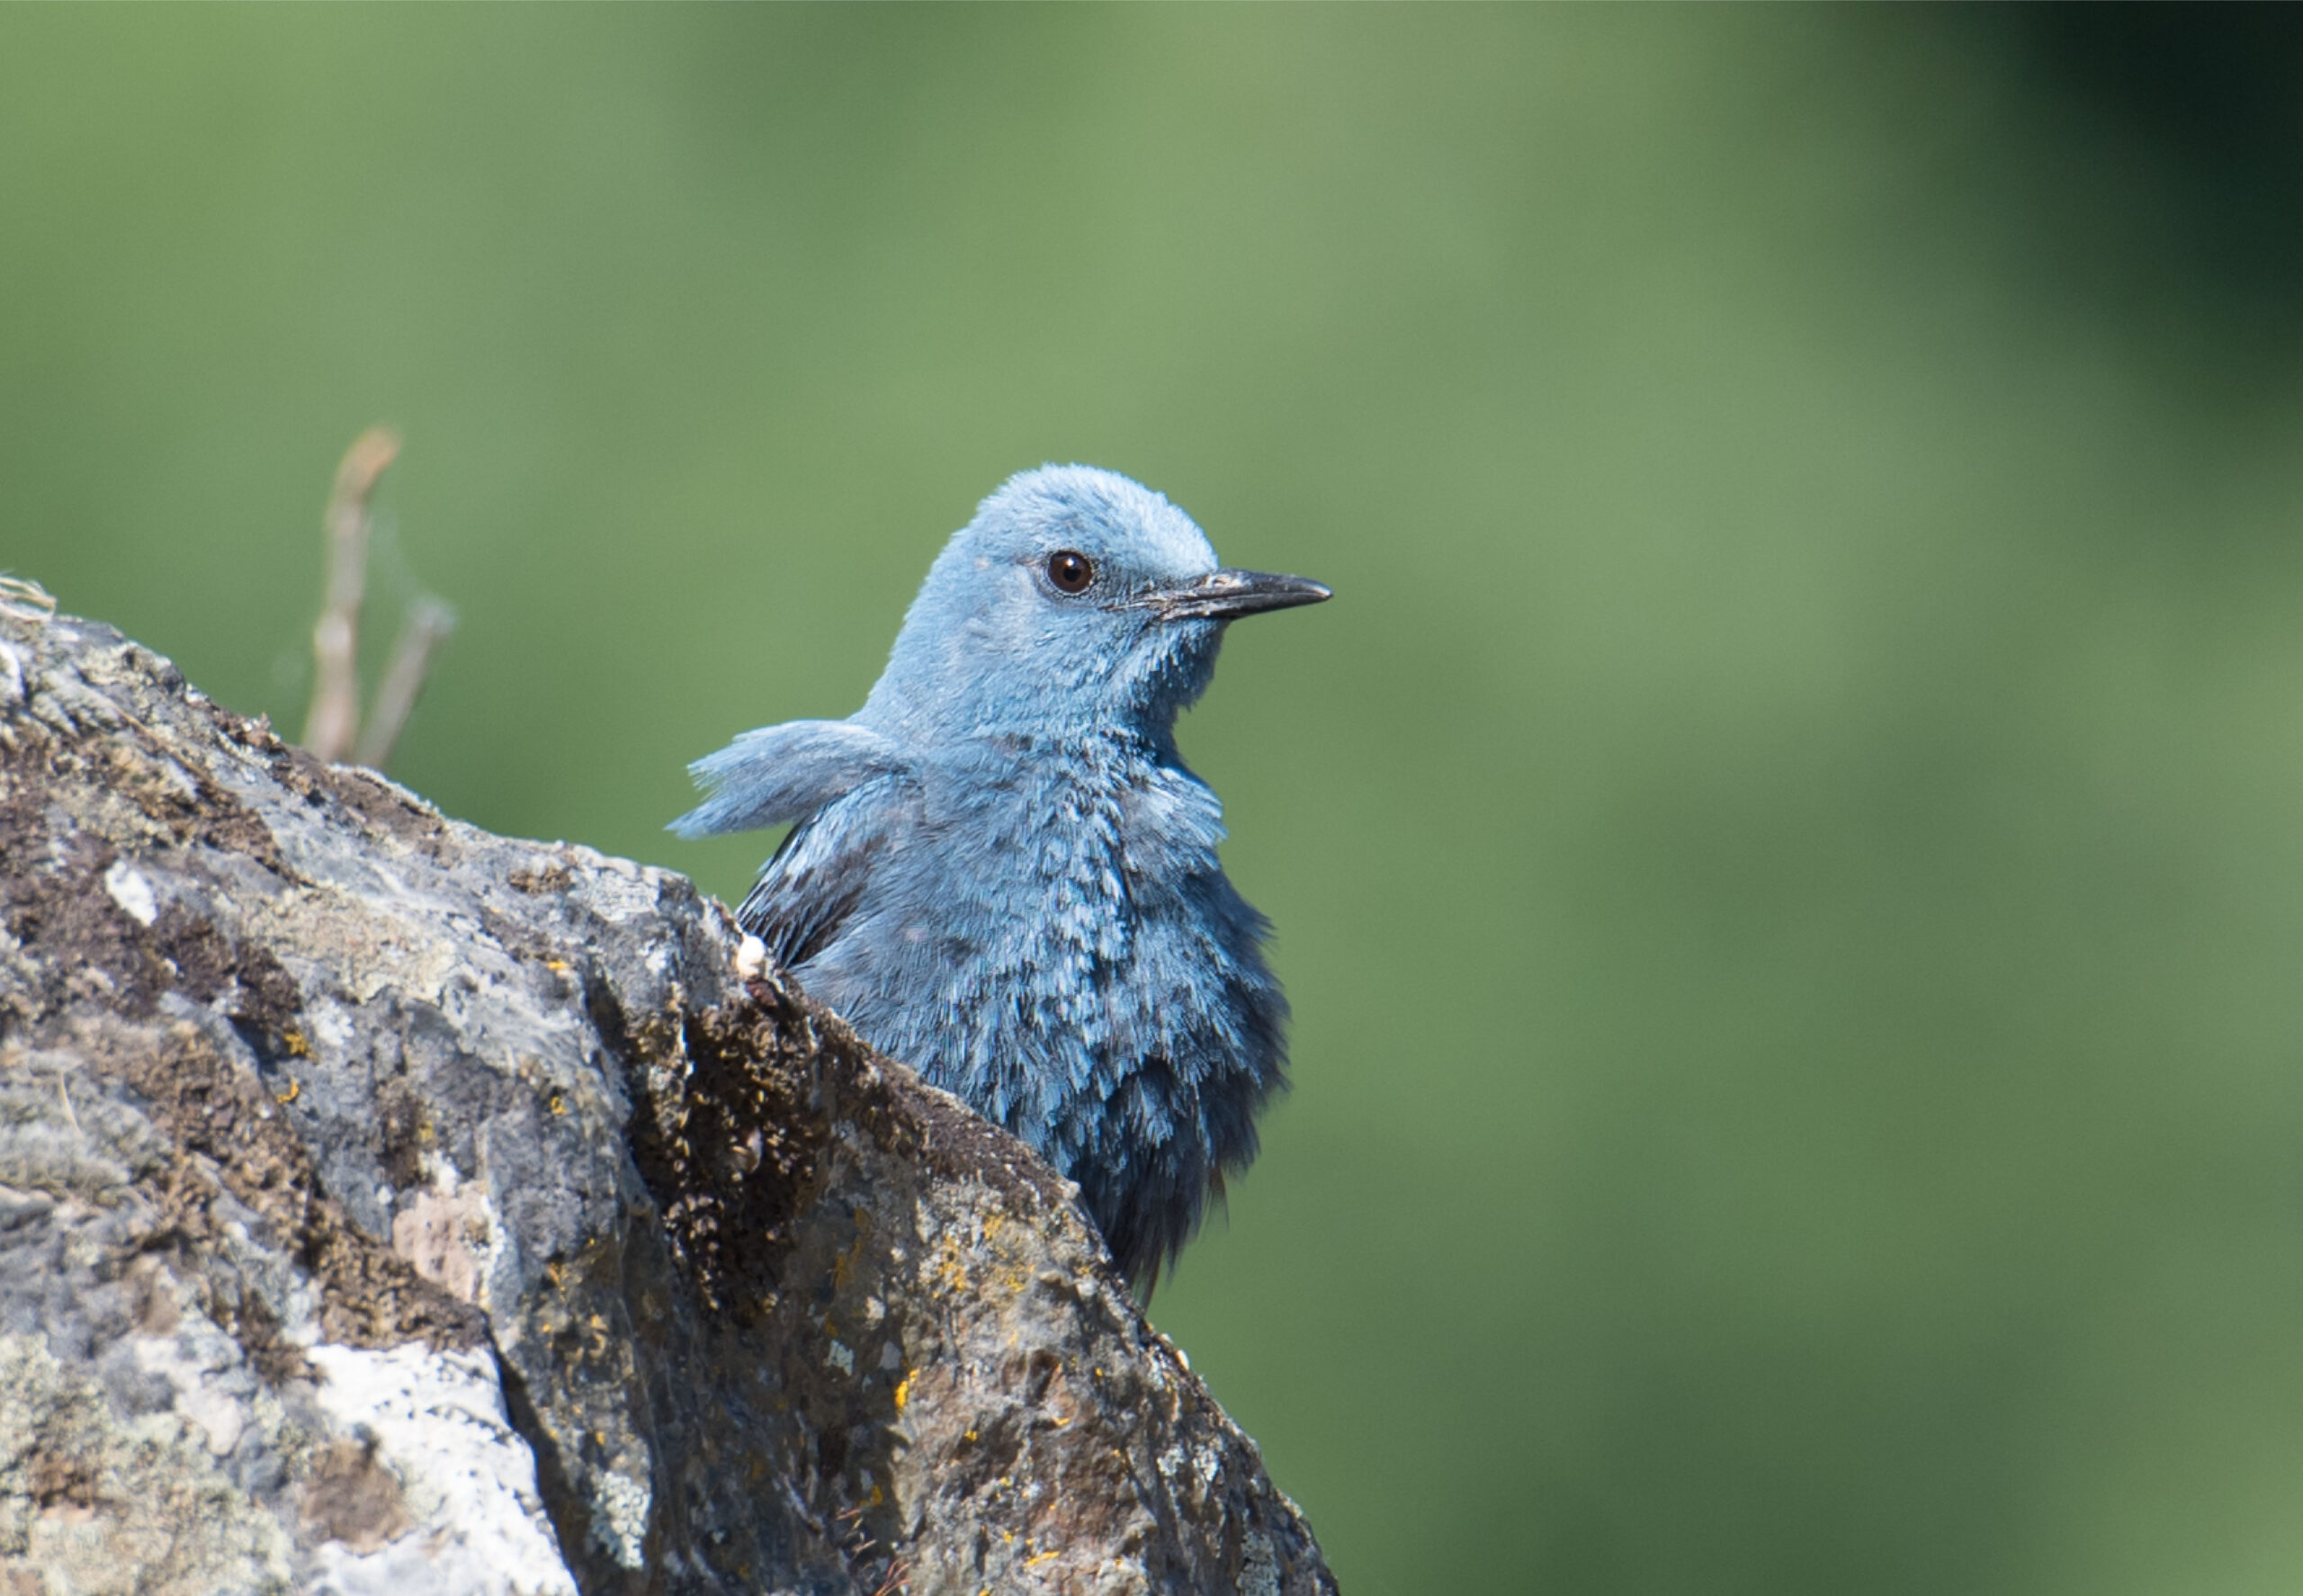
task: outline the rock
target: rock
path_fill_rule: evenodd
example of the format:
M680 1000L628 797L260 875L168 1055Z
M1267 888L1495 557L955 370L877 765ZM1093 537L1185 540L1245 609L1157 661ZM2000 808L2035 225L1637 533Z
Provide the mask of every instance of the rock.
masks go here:
M1175 1349L1146 1326L1066 1184L1020 1144L862 1044L748 948L726 911L678 876L572 847L505 840L453 821L378 775L320 763L191 690L169 663L99 624L0 609L0 1592L1332 1592L1308 1528Z

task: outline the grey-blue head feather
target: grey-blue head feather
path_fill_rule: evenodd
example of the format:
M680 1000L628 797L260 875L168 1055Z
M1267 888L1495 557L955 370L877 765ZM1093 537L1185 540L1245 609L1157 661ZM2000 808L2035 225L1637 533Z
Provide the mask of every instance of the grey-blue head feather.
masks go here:
M1220 621L1163 622L1145 596L1202 578L1219 569L1214 551L1201 530L1165 497L1116 473L1076 466L1049 467L1016 476L988 498L936 559L908 614L886 671L856 719L877 729L931 739L970 736L1016 723L1045 731L1167 724L1205 688L1220 640ZM1073 551L1090 562L1090 586L1075 595L1058 589L1047 569L1053 556Z
M1301 578L1223 569L1201 529L1164 497L1116 473L1074 465L1019 473L986 499L934 562L866 704L846 722L795 722L751 732L692 767L708 799L674 826L687 837L797 820L739 912L746 928L868 1040L1023 1137L1076 1182L1124 1269L1147 1283L1195 1230L1207 1194L1254 1156L1254 1112L1283 1082L1285 1002L1259 951L1267 923L1234 892L1217 864L1221 806L1175 753L1173 722L1208 686L1225 623L1240 615L1324 600L1327 589Z

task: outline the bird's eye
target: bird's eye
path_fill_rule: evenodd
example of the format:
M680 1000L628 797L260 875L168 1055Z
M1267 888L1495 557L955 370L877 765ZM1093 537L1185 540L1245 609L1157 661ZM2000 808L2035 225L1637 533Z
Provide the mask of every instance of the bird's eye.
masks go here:
M1094 579L1094 566L1089 559L1077 551L1059 551L1049 557L1046 566L1047 578L1058 590L1068 595L1075 595L1084 591Z

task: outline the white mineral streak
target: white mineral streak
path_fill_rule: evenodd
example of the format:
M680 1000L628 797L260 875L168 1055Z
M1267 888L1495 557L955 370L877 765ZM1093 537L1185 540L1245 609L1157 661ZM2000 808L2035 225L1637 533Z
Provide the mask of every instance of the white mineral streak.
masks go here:
M658 894L653 882L610 874L603 874L586 879L581 894L586 906L604 919L618 923L655 910Z
M164 1376L171 1389L175 1412L200 1430L214 1456L227 1457L235 1449L252 1415L247 1401L256 1394L256 1382L246 1368L237 1346L205 1317L187 1313L172 1334L133 1337L130 1346L133 1360L141 1373Z
M1243 1538L1239 1596L1278 1596L1281 1590L1277 1559L1269 1537L1251 1531Z
M357 1018L342 1005L323 998L309 1005L307 1009L308 1042L340 1053L347 1049L357 1033Z
M123 911L144 926L151 926L157 918L157 906L150 882L132 865L122 859L110 866L103 874L103 881L108 893Z
M637 1570L644 1566L644 1540L650 1499L647 1486L621 1472L602 1475L594 1486L592 1505L596 1515L592 1535L624 1568Z
M736 967L739 979L747 982L760 979L766 972L769 963L766 947L763 940L757 936L747 933L740 941L736 957Z
M614 924L654 912L658 906L661 873L639 866L627 860L606 856L580 847L568 850L583 869L576 883L575 895L584 907Z
M381 1352L323 1343L307 1355L327 1376L315 1394L321 1407L348 1435L364 1431L375 1439L378 1460L398 1478L416 1529L377 1552L359 1556L335 1541L322 1546L314 1596L391 1596L419 1591L437 1596L577 1596L539 1498L533 1457L508 1420L493 1359L488 1353L434 1352L417 1343Z

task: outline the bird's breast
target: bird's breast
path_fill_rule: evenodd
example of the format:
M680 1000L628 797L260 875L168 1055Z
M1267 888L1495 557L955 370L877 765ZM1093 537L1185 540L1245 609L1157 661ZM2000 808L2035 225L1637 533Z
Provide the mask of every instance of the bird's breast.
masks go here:
M1188 773L1136 752L1096 745L1053 748L1007 740L972 750L970 759L924 791L920 828L911 842L920 871L901 936L916 944L933 940L956 924L969 928L953 947L954 958L990 960L1000 968L1057 958L1070 964L1105 965L1126 960L1142 922L1174 911L1192 882L1216 869L1215 847L1224 834L1215 795Z

